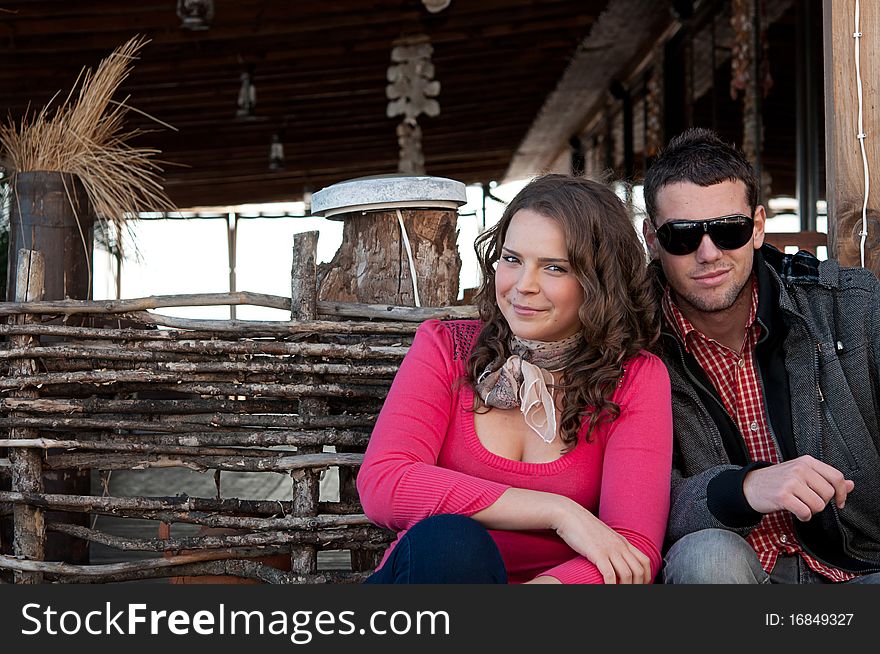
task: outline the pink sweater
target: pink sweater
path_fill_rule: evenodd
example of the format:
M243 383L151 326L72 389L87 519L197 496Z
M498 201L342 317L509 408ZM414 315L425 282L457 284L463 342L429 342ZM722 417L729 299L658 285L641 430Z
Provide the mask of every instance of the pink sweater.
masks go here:
M612 399L621 407L620 418L595 430L591 442L586 443L581 432L577 446L558 459L548 463L529 463L503 458L486 450L479 440L474 427L473 390L463 378L466 374L467 360L482 324L477 321L431 321L421 325L396 377L379 416L356 483L365 512L376 523L398 532L398 539L419 520L437 514L471 515L490 506L510 487L550 492L573 498L649 557L653 574L658 572L669 505L672 439L670 385L666 369L657 357L643 352L632 359ZM489 530L501 552L511 583L521 583L540 575L550 575L565 583L602 583L601 575L592 563L569 548L552 530L514 531Z

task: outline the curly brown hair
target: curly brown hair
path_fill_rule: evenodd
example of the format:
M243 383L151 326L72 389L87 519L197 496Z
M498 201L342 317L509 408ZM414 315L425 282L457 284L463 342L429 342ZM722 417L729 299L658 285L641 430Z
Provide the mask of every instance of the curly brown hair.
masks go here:
M495 269L512 218L519 210L528 209L557 221L564 233L570 268L584 290L584 301L579 310L583 345L563 371L561 383L553 387L564 391L560 432L567 449L574 447L583 421L588 418L587 441L600 423L615 421L621 409L610 398L623 374L625 363L640 351L651 348L659 336L658 305L647 273L645 254L625 205L606 185L590 180L563 175L551 174L537 178L524 187L508 205L498 223L477 238L475 245L483 280L475 298L484 327L478 337L469 359L467 380L475 390L475 411L485 407L476 391L476 381L487 366L498 367L509 357L511 331L496 302Z

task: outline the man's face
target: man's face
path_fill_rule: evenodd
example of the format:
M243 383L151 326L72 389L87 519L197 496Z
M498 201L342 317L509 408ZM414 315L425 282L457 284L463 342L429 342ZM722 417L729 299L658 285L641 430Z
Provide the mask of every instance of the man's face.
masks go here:
M656 233L649 220L645 220L643 231L651 256L659 259L677 303L686 315L691 312L713 313L730 309L741 295L751 275L754 253L764 242L765 209L759 205L755 212L752 238L743 246L735 250L721 250L712 240L708 234L704 235L696 251L685 255L673 255L666 252L657 240ZM672 220L700 221L736 214L750 215L745 183L739 181L726 181L704 188L691 182L679 182L663 186L657 194L655 223L657 227Z

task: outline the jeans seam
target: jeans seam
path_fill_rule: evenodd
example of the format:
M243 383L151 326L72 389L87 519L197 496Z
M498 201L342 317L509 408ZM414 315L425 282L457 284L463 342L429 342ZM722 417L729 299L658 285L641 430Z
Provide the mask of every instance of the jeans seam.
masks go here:
M405 544L407 551L407 555L406 560L410 563L407 567L407 575L406 584L411 584L413 556L412 557L411 544L410 539L405 539L405 541L401 544Z

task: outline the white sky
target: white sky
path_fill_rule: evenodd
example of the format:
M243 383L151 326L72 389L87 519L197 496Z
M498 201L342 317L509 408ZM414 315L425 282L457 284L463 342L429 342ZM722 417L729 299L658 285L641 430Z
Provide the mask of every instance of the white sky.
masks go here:
M175 220L140 220L131 225L139 255L128 252L123 263L121 297L128 298L161 295L229 292L227 220L222 218ZM293 234L318 230L318 262L330 261L341 243L343 223L318 217L304 217L240 218L238 223L236 269L236 289L289 297ZM459 230L458 247L462 262L460 289L475 287L480 281L473 247L480 225L482 191L479 186L469 186L467 190L468 203L459 209ZM104 251L96 247L94 255L94 299L116 298L115 261ZM163 308L160 313L182 317L229 318L229 308L217 307ZM236 318L254 320L288 320L287 312L262 307L240 306L236 308ZM303 214L303 203L288 203L284 205L259 205L239 208L240 212L267 213L274 209L292 214ZM493 187L491 193L508 202L528 180ZM495 224L503 211L503 205L491 199L486 199L486 227Z

